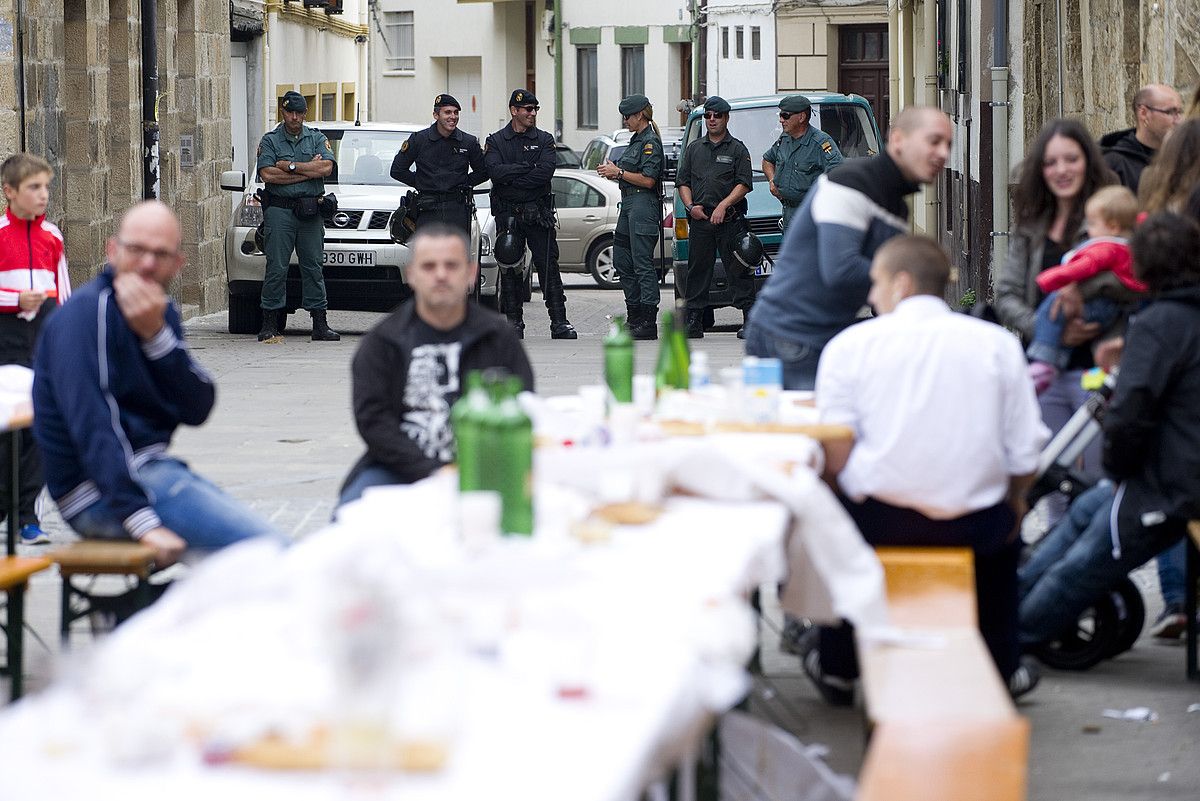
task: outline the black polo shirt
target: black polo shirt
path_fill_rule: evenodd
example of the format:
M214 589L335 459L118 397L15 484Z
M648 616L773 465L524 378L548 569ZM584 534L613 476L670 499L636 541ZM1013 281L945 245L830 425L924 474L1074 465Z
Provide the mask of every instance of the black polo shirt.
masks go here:
M714 144L707 135L688 145L680 164L676 178L676 185L691 187L693 202L712 209L725 199L738 183L753 189L753 174L750 155L744 142L728 134L719 142ZM739 204L744 212L745 200Z

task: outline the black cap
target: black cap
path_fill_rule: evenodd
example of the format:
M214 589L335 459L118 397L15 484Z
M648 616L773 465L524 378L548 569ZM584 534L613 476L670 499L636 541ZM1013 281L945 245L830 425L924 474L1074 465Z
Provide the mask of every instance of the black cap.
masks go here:
M452 95L443 93L436 96L434 100L433 106L434 112L445 106L452 106L461 111L461 104Z
M619 113L623 116L629 116L645 109L650 103L647 97L642 94L635 94L624 98L620 102L618 106Z
M703 107L707 111L719 113L729 113L731 109L730 103L718 96L712 96L706 100Z
M811 104L807 98L801 95L790 95L783 98L779 104L779 108L783 111L791 113L799 113L810 110Z
M518 89L513 91L510 97L509 106L518 106L539 105L537 97L530 91L523 89Z
M288 91L282 97L281 102L282 110L292 112L307 112L307 103L303 95L295 91Z

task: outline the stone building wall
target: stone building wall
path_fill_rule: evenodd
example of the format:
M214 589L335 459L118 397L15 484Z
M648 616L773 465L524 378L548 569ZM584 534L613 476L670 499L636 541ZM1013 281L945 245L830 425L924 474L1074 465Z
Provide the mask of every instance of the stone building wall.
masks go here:
M1058 0L1026 0L1022 30L1025 85L1021 87L1025 119L1025 144L1031 143L1042 123L1059 115L1060 96L1063 115L1082 119L1094 135L1133 126L1134 117L1130 102L1138 87L1154 81L1176 86L1185 95L1200 82L1200 4L1192 0L1061 0L1061 28L1058 18ZM1058 47L1060 28L1063 33L1063 79L1060 93Z
M139 0L28 0L25 24L26 137L28 150L46 157L57 170L49 215L64 230L73 281L80 284L96 274L105 261L105 244L122 212L143 197L141 39ZM229 90L229 7L223 0L160 0L156 8L159 79L158 119L160 127L159 197L180 214L188 266L172 291L178 301L203 313L223 307L225 302L223 236L228 214L228 196L219 189L219 173L231 166ZM16 29L15 0L0 0L0 133L6 154L18 146L19 119L16 86L16 45L5 48L4 24ZM182 145L187 136L192 145L185 158Z

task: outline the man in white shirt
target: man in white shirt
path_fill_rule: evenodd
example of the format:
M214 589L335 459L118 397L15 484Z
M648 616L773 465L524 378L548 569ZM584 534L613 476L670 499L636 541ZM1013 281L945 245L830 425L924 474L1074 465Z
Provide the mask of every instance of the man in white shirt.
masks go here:
M848 425L855 430L855 442L827 452L826 474L867 540L876 545L963 545L974 548L980 628L999 671L1015 697L1031 689L1038 679L1032 663L1021 665L1017 635L1017 567L1020 545L1017 535L1023 497L1049 434L1043 424L1019 340L999 327L952 311L942 299L952 270L939 244L919 236L895 237L878 250L870 270L872 285L868 299L879 316L846 329L825 346L817 372L816 397L822 422ZM808 632L802 654L805 670L828 702L847 706L852 702L857 668L850 626Z

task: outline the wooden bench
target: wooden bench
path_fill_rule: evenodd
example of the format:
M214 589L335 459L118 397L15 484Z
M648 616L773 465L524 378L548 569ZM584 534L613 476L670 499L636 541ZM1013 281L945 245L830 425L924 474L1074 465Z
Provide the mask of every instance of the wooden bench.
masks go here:
M134 579L132 605L135 610L147 607L154 598L147 580L152 572L155 552L150 546L130 541L113 541L83 540L48 553L49 558L58 564L62 579L61 598L60 637L65 645L68 640L71 623L103 607L104 600L114 596L98 594L73 581L78 575L91 577L105 575L125 576Z
M0 590L6 593L7 616L4 627L6 632L7 650L6 664L2 672L10 676L10 698L15 701L23 694L23 665L24 594L29 578L34 574L50 567L51 559L44 557L27 557L7 556L0 559Z
M902 629L936 639L926 644L887 644L860 639L858 647L871 739L858 786L859 801L976 801L1013 801L1026 795L1029 723L1018 715L977 627L973 555L969 549L921 547L876 549L884 568L891 622Z
M1187 617L1185 637L1187 651L1186 662L1186 675L1189 680L1200 680L1200 667L1198 667L1197 644L1197 624L1196 619L1198 603L1197 596L1197 584L1200 579L1200 520L1192 520L1188 526L1188 536L1185 546L1187 551L1185 577L1185 613Z

